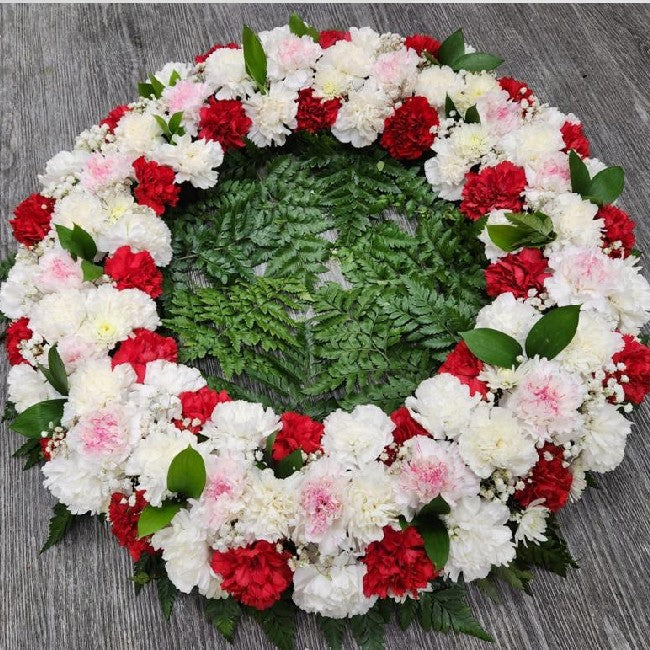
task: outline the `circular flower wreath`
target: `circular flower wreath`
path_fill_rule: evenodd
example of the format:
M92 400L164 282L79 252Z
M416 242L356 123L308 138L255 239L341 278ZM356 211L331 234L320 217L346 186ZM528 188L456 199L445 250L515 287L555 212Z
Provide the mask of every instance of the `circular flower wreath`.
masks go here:
M135 560L135 584L156 581L166 615L177 591L203 594L209 619L230 639L242 610L255 614L277 646L290 647L295 608L317 613L330 645L339 645L345 618L358 639L377 639L394 606L403 625L418 617L425 629L456 630L489 639L464 603L464 583L502 578L526 588L533 565L563 574L573 562L552 516L591 482L591 473L613 470L622 460L630 424L623 416L650 391L650 350L637 338L650 310L650 288L638 270L632 220L613 203L623 188L623 172L593 159L579 119L540 102L525 83L489 73L502 62L465 44L460 30L441 43L431 37L376 33L368 28L318 32L293 15L289 26L257 34L245 27L242 44L216 45L192 65L170 62L140 86L139 101L113 109L105 119L80 135L73 150L55 154L40 179L43 189L19 204L10 223L20 247L0 293L0 307L8 318L9 398L17 413L11 428L28 438L19 451L29 466L41 463L46 485L58 500L46 546L58 541L73 519L85 513L106 515L115 536ZM211 390L198 370L178 364L176 340L155 332L161 324L155 301L164 291L161 271L172 259L172 238L163 217L189 185L203 190L215 186L226 153L281 145L296 132L325 132L355 148L380 147L398 161L420 161L431 192L456 205L477 227L490 263L484 273L489 303L434 375L389 416L372 404L331 412L321 423L297 412L282 413Z

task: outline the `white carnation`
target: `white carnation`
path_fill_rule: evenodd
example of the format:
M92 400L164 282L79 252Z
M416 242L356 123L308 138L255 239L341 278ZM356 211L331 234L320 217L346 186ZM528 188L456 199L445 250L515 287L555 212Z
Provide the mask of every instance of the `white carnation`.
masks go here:
M522 542L525 546L529 541L538 544L547 540L547 538L544 534L547 526L547 520L550 510L542 505L538 502L533 502L522 512L515 535L515 542Z
M524 122L520 128L505 135L500 142L500 146L508 160L517 165L535 168L544 164L547 159L556 152L561 150L565 147L560 129L552 125L547 124L540 120Z
M486 72L474 73L466 73L461 78L465 82L461 85L454 84L448 89L448 93L461 115L464 115L467 110L472 106L476 105L478 100L491 92L497 91L501 88L493 75Z
M30 327L52 344L68 335L77 333L85 317L86 291L68 289L60 292L44 296L32 309L30 315Z
M520 299L515 298L511 292L498 295L494 301L481 309L477 315L476 328L491 328L504 333L515 339L523 345L531 328L541 317L541 313L529 304Z
M95 239L102 226L106 215L101 201L94 195L81 188L77 187L63 198L57 200L52 216L52 225L61 225L71 230L76 224L83 229Z
M21 363L10 367L7 377L8 391L8 401L13 402L18 413L39 402L57 398L60 396L46 379L42 373L36 370L29 365Z
M270 89L266 94L258 93L253 94L244 105L246 112L252 123L247 137L259 147L274 145L282 145L286 142L286 138L297 125L296 116L298 108L296 91L288 89L279 83L272 85Z
M587 411L583 431L581 460L584 470L603 472L610 471L616 468L623 460L626 441L631 429L631 424L618 410L614 405L606 402L591 403Z
M22 254L20 248L15 263L10 269L7 278L0 287L0 309L8 318L17 319L27 315L35 301L40 295L35 284L35 277L39 272L39 268L35 261L34 256Z
M76 150L74 151L60 151L47 162L46 166L45 173L38 176L39 181L46 191L52 189L70 179L78 178L90 154L86 151Z
M216 95L216 99L234 99L238 97L242 98L252 93L254 87L252 81L246 72L244 57L242 49L221 48L216 50L205 61L204 68L205 80Z
M550 201L545 203L543 210L551 219L553 223L553 228L557 236L556 240L551 244L551 248L556 248L562 245L572 244L587 247L600 245L603 220L595 218L598 208L595 204L582 198L577 194L566 192L556 196Z
M180 364L173 363L163 359L159 359L146 364L144 383L157 388L166 393L173 395L178 395L183 392L197 391L206 386L206 382L199 370Z
M140 113L136 111L130 111L125 113L118 123L114 131L116 148L123 153L132 153L135 155L141 155L153 151L156 147L164 142L161 129L153 114L147 113Z
M415 92L416 95L425 97L431 105L437 108L443 108L446 101L447 95L458 94L463 85L463 79L461 75L455 72L448 66L443 65L441 66L429 66L424 68L420 71L416 81Z

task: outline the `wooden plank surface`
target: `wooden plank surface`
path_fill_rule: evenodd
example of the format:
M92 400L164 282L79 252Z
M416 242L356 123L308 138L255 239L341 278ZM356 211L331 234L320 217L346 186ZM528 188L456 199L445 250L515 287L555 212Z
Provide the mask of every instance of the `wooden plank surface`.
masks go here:
M622 204L638 221L639 247L650 251L648 164L650 160L649 97L650 11L648 5L281 5L3 5L0 9L0 115L1 245L3 257L13 247L5 221L14 205L36 189L36 176L51 155L72 145L76 134L105 114L111 106L133 99L137 81L169 60L187 60L217 41L237 40L244 21L257 30L283 24L293 9L320 28L369 25L380 31L427 32L443 37L462 25L470 42L507 59L503 71L526 80L542 98L582 117L596 154L609 164L624 164L628 181ZM38 550L45 537L52 500L42 486L37 470L22 474L19 463L10 457L18 442L15 435L3 429L0 444L0 625L1 650L108 648L118 650L222 648L227 646L203 619L194 597L180 598L171 623L164 623L153 592L134 597L128 555L114 543L104 525L87 521L61 545L39 557ZM623 465L600 480L603 489L593 491L562 515L563 530L582 567L567 580L539 574L534 582L534 597L511 593L498 605L472 591L472 602L479 619L496 636L498 649L648 648L649 619L650 461L649 446L650 410L646 405L634 417L636 424ZM482 648L488 645L471 639L390 629L387 648ZM239 629L237 648L253 649L269 647L258 628L248 622ZM313 622L305 617L300 621L297 648L325 647ZM6 368L3 364L0 380L3 393Z

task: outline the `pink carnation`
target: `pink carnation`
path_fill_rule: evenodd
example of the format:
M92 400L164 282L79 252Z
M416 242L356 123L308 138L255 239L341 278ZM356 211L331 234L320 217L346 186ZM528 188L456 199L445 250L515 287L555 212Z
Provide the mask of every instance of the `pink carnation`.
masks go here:
M162 98L166 102L168 109L171 114L182 112L185 119L193 118L198 119L199 111L203 105L206 98L210 93L208 85L202 82L194 82L190 80L182 80L177 82L174 86L168 87L163 91Z
M74 261L66 251L53 249L46 252L39 260L39 270L34 281L37 288L44 293L57 292L66 289L72 289L81 287L83 280L83 274L80 267L80 263Z
M98 153L93 153L88 158L80 177L82 186L90 192L94 193L113 184L121 182L129 178L132 172L132 165L133 157L122 154L111 154L105 155Z
M67 439L69 445L85 456L99 460L110 460L119 461L124 459L130 448L130 424L124 413L116 408L105 408L81 417L78 423L68 432Z

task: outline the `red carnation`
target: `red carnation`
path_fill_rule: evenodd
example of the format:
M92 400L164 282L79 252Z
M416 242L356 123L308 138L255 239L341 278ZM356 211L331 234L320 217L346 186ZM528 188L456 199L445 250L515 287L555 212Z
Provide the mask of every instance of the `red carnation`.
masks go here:
M329 100L323 100L313 96L313 88L307 88L300 91L298 97L299 102L297 114L297 130L302 130L314 133L331 127L336 120L341 103L340 99L336 98Z
M45 197L39 194L32 194L18 205L14 210L14 218L8 221L12 228L15 239L22 244L26 246L32 246L43 240L50 230L51 215L54 209L55 203L54 199Z
M525 508L532 502L540 499L544 499L543 505L551 511L555 512L564 507L568 499L573 479L571 472L563 464L563 450L559 447L548 443L538 451L539 459L533 468L531 476L526 480L524 489L514 493L514 498L521 507Z
M245 111L241 102L237 100L216 100L210 96L208 105L200 109L199 138L218 141L224 151L245 146L244 137L248 132L252 123Z
M174 339L170 337L166 337L149 330L138 328L134 332L132 337L127 339L120 344L112 358L112 366L127 363L131 365L135 372L139 383L144 383L146 364L152 361L161 359L176 363L177 357L177 345Z
M621 363L626 367L622 370L617 370L612 376L623 386L625 400L639 405L650 391L650 349L632 336L627 334L623 336L624 342L624 349L613 356L612 361L615 365ZM626 376L629 380L624 383L620 381L622 376Z
M526 248L517 253L506 255L485 269L486 291L490 297L495 297L503 293L511 293L518 298L527 298L529 289L535 289L539 292L543 291L545 279L551 275L548 269L548 261L538 248Z
M421 56L423 52L426 52L437 58L441 43L436 39L430 36L421 34L417 34L406 37L405 42L405 47L413 49Z
M364 595L368 597L375 595L384 598L391 596L401 597L405 595L416 597L419 591L426 588L428 584L437 574L436 569L426 553L421 536L413 526L400 531L395 530L389 526L385 526L383 540L370 543L366 550L366 554L362 561L367 565L367 571L363 579Z
M483 362L473 355L464 341L460 341L456 346L448 355L445 361L440 367L438 371L439 374L446 373L451 374L459 379L461 383L466 384L470 389L471 395L478 393L485 397L487 393L487 385L482 381L477 378L484 366Z
M430 131L439 124L438 112L430 106L426 98L416 96L405 99L401 106L395 110L394 114L386 119L384 125L384 130L380 143L395 159L415 160L430 148L437 134Z
M511 77L501 77L498 81L500 87L508 93L511 100L519 103L523 100L529 100L533 95L533 91L528 86L528 85Z
M319 43L322 49L327 49L333 45L337 42L343 40L347 41L351 41L351 36L350 32L346 31L330 30L320 31L319 39Z
M282 416L282 427L275 439L272 452L273 459L277 461L281 460L297 449L301 449L308 454L321 450L321 440L324 428L323 424L313 420L309 417L295 412L284 412Z
M11 365L18 365L24 363L28 363L21 354L19 347L20 343L31 338L33 333L29 326L29 318L23 317L9 324L6 330L6 340L5 340L8 359Z
M526 177L524 169L508 161L504 161L493 167L487 167L478 172L468 172L462 194L460 209L469 219L476 220L493 210L499 209L510 210L514 212L520 211L523 205L522 194L526 185Z
M290 554L286 551L279 552L274 545L262 539L245 548L236 548L223 552L215 551L212 557L211 566L214 571L222 576L221 588L246 605L262 610L269 608L277 601L292 582L292 572L288 564Z
M404 444L404 442L418 435L429 436L428 432L418 423L415 421L406 407L402 406L391 413L390 417L395 425L393 432L394 446L385 447L385 451L388 456L386 461L387 466L393 463L397 452L397 448Z
M149 251L133 252L129 246L120 246L106 261L104 271L115 281L118 290L135 288L143 291L155 299L162 293L162 274L157 267Z
M627 213L613 205L603 205L599 210L596 216L604 221L604 247L611 248L609 255L612 257L628 257L635 245L634 223ZM612 248L613 242L620 242L620 246L616 248Z
M222 391L218 392L206 386L196 391L187 391L180 393L179 397L182 405L182 415L183 421L189 421L189 426L186 427L182 421L176 421L175 423L178 428L185 428L195 434L199 432L203 425L211 416L217 404L230 401L231 399L226 391Z
M133 166L138 184L134 191L135 197L139 204L147 206L154 210L157 215L161 215L165 212L166 206L177 206L181 187L175 183L175 172L171 167L152 161L148 161L142 156L134 161Z
M114 131L122 117L131 110L128 105L118 105L110 111L106 117L100 122L100 125L108 125L110 134Z
M565 146L564 151L574 150L583 158L584 158L590 155L590 145L583 131L582 123L574 123L566 121L562 127L561 132Z
M127 548L134 563L139 560L143 552L154 554L154 550L150 544L150 536L138 539L137 526L141 512L147 504L144 495L144 490L139 490L134 493L134 502L132 506L127 496L118 492L113 493L108 508L108 518L110 522L112 531L121 546Z
M241 47L236 43L230 43L226 44L216 44L211 47L207 52L203 54L199 54L194 57L194 60L196 64L204 63L210 55L214 52L219 49L238 49Z

